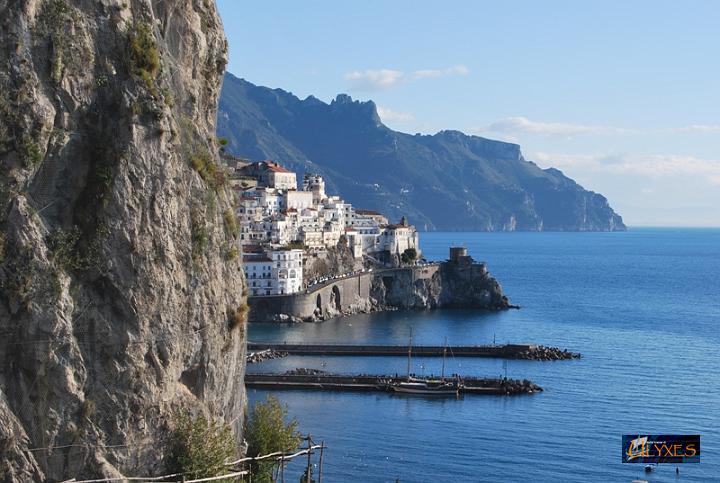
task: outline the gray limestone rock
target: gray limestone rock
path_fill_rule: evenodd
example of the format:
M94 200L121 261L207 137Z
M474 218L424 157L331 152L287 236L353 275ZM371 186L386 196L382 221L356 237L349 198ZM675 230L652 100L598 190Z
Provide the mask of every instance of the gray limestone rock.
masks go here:
M242 312L244 281L239 260L226 256L236 243L221 217L231 200L216 166L215 125L216 107L226 59L226 41L213 2L142 0L28 0L19 2L0 1L0 93L0 453L0 479L15 481L154 474L164 470L165 440L173 411L184 406L231 422L239 439L244 403L245 327Z

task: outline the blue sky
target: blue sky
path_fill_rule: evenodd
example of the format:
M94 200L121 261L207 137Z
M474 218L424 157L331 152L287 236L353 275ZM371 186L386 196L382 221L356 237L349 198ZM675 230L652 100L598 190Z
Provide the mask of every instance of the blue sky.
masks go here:
M217 0L230 48L229 71L256 84L286 89L303 98L311 94L328 102L339 93L347 93L360 100L374 99L386 124L399 131L431 133L447 128L521 144L525 157L543 167L556 166L587 188L604 194L629 225L682 226L720 226L720 2L710 1L486 1L369 0L350 2L334 0L264 1Z

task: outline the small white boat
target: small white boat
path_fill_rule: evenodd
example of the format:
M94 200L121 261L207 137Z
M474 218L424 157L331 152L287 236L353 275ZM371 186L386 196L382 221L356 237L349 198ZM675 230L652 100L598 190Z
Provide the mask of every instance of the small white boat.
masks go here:
M458 393L458 388L456 385L449 383L434 384L422 381L413 381L411 382L400 382L392 386L392 390L397 393L431 395L456 396Z

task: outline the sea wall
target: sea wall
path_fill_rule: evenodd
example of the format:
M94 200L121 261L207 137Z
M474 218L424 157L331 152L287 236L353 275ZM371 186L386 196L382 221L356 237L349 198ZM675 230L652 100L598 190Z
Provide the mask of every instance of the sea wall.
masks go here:
M315 287L307 292L285 295L249 297L248 302L250 306L250 321L260 322L307 321L322 320L343 314L368 312L373 311L370 290L373 278L372 272L367 272L332 281Z
M332 281L306 292L288 295L276 296L250 297L250 322L292 322L324 320L340 315L402 309L433 309L443 307L472 308L492 310L499 310L511 307L500 285L489 273L485 265L481 263L466 263L445 262L436 264L390 269L368 272Z

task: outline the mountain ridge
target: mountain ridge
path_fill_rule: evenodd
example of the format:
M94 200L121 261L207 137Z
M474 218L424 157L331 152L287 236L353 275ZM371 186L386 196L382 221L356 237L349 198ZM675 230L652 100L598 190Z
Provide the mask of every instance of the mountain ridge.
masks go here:
M318 172L325 177L329 188L359 207L384 211L393 219L406 214L420 229L452 231L614 231L626 229L621 217L612 210L605 197L584 188L555 168L541 169L534 163L523 158L520 145L466 134L453 130L444 130L434 134L410 134L394 131L382 123L374 101L356 101L346 94L340 94L328 104L311 95L302 100L284 89L260 87L226 72L218 112L218 134L228 139L227 150L233 154L254 160L272 159L298 172Z

